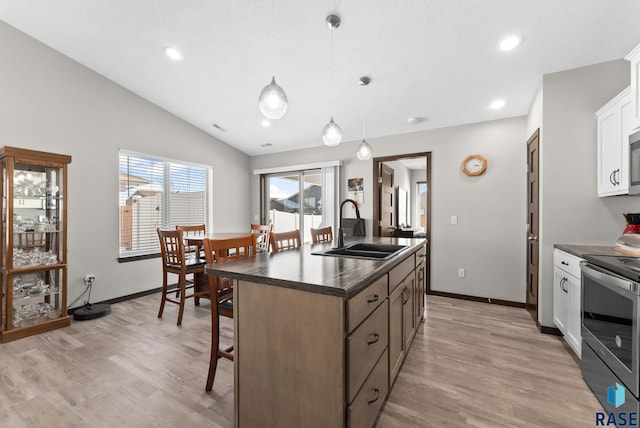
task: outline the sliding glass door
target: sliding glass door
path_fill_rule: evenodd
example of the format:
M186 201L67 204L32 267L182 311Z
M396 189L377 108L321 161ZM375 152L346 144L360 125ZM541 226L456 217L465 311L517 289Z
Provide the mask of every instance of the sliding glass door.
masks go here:
M264 186L263 193L264 197L263 216L267 223L273 223L273 232L279 232L300 229L303 242L311 242L310 229L333 224L333 218L323 219L323 169L312 169L284 173L264 174L263 179Z

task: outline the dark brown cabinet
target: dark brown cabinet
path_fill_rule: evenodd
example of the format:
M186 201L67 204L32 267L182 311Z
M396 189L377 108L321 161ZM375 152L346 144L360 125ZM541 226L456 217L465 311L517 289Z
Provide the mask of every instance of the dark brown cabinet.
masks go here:
M67 166L72 160L69 156L4 146L0 150L0 166L2 213L0 256L2 283L0 313L0 341L6 342L70 325L70 319L67 313L67 258L66 254Z

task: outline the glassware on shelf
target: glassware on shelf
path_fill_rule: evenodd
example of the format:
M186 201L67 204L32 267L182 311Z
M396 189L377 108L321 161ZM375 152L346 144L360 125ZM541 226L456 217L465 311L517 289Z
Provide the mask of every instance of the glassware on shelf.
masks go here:
M54 319L60 317L61 313L60 309L56 309L46 302L39 302L35 304L26 304L22 305L18 308L14 308L13 315L13 326L18 327L22 326L27 322L43 317Z
M31 250L23 249L19 247L14 247L13 262L14 267L38 266L41 265L52 265L58 263L58 256L50 250L46 251L42 251L37 247Z

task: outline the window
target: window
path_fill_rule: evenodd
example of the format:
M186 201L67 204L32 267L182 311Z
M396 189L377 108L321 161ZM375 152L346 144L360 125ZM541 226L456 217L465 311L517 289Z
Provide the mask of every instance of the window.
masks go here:
M303 242L311 242L310 228L331 226L336 234L336 212L338 204L337 198L338 194L337 187L340 162L330 162L325 164L305 165L298 165L287 168L253 171L261 174L262 182L262 203L261 214L264 222L273 224L273 232L279 232L300 229Z
M158 254L160 250L156 228L173 228L177 225L190 225L205 224L209 229L210 217L211 183L212 171L210 167L154 157L120 150L119 159L119 199L120 219L119 260Z

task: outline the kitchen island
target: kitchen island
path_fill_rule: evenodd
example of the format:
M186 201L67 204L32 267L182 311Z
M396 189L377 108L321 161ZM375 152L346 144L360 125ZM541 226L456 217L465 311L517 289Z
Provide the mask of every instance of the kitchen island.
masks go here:
M386 260L374 260L316 255L311 253L330 248L329 244L306 245L298 249L206 266L205 273L234 279L234 342L235 426L240 427L361 427L372 426L405 357L424 312L426 239L368 238L367 242L402 245L407 247Z

